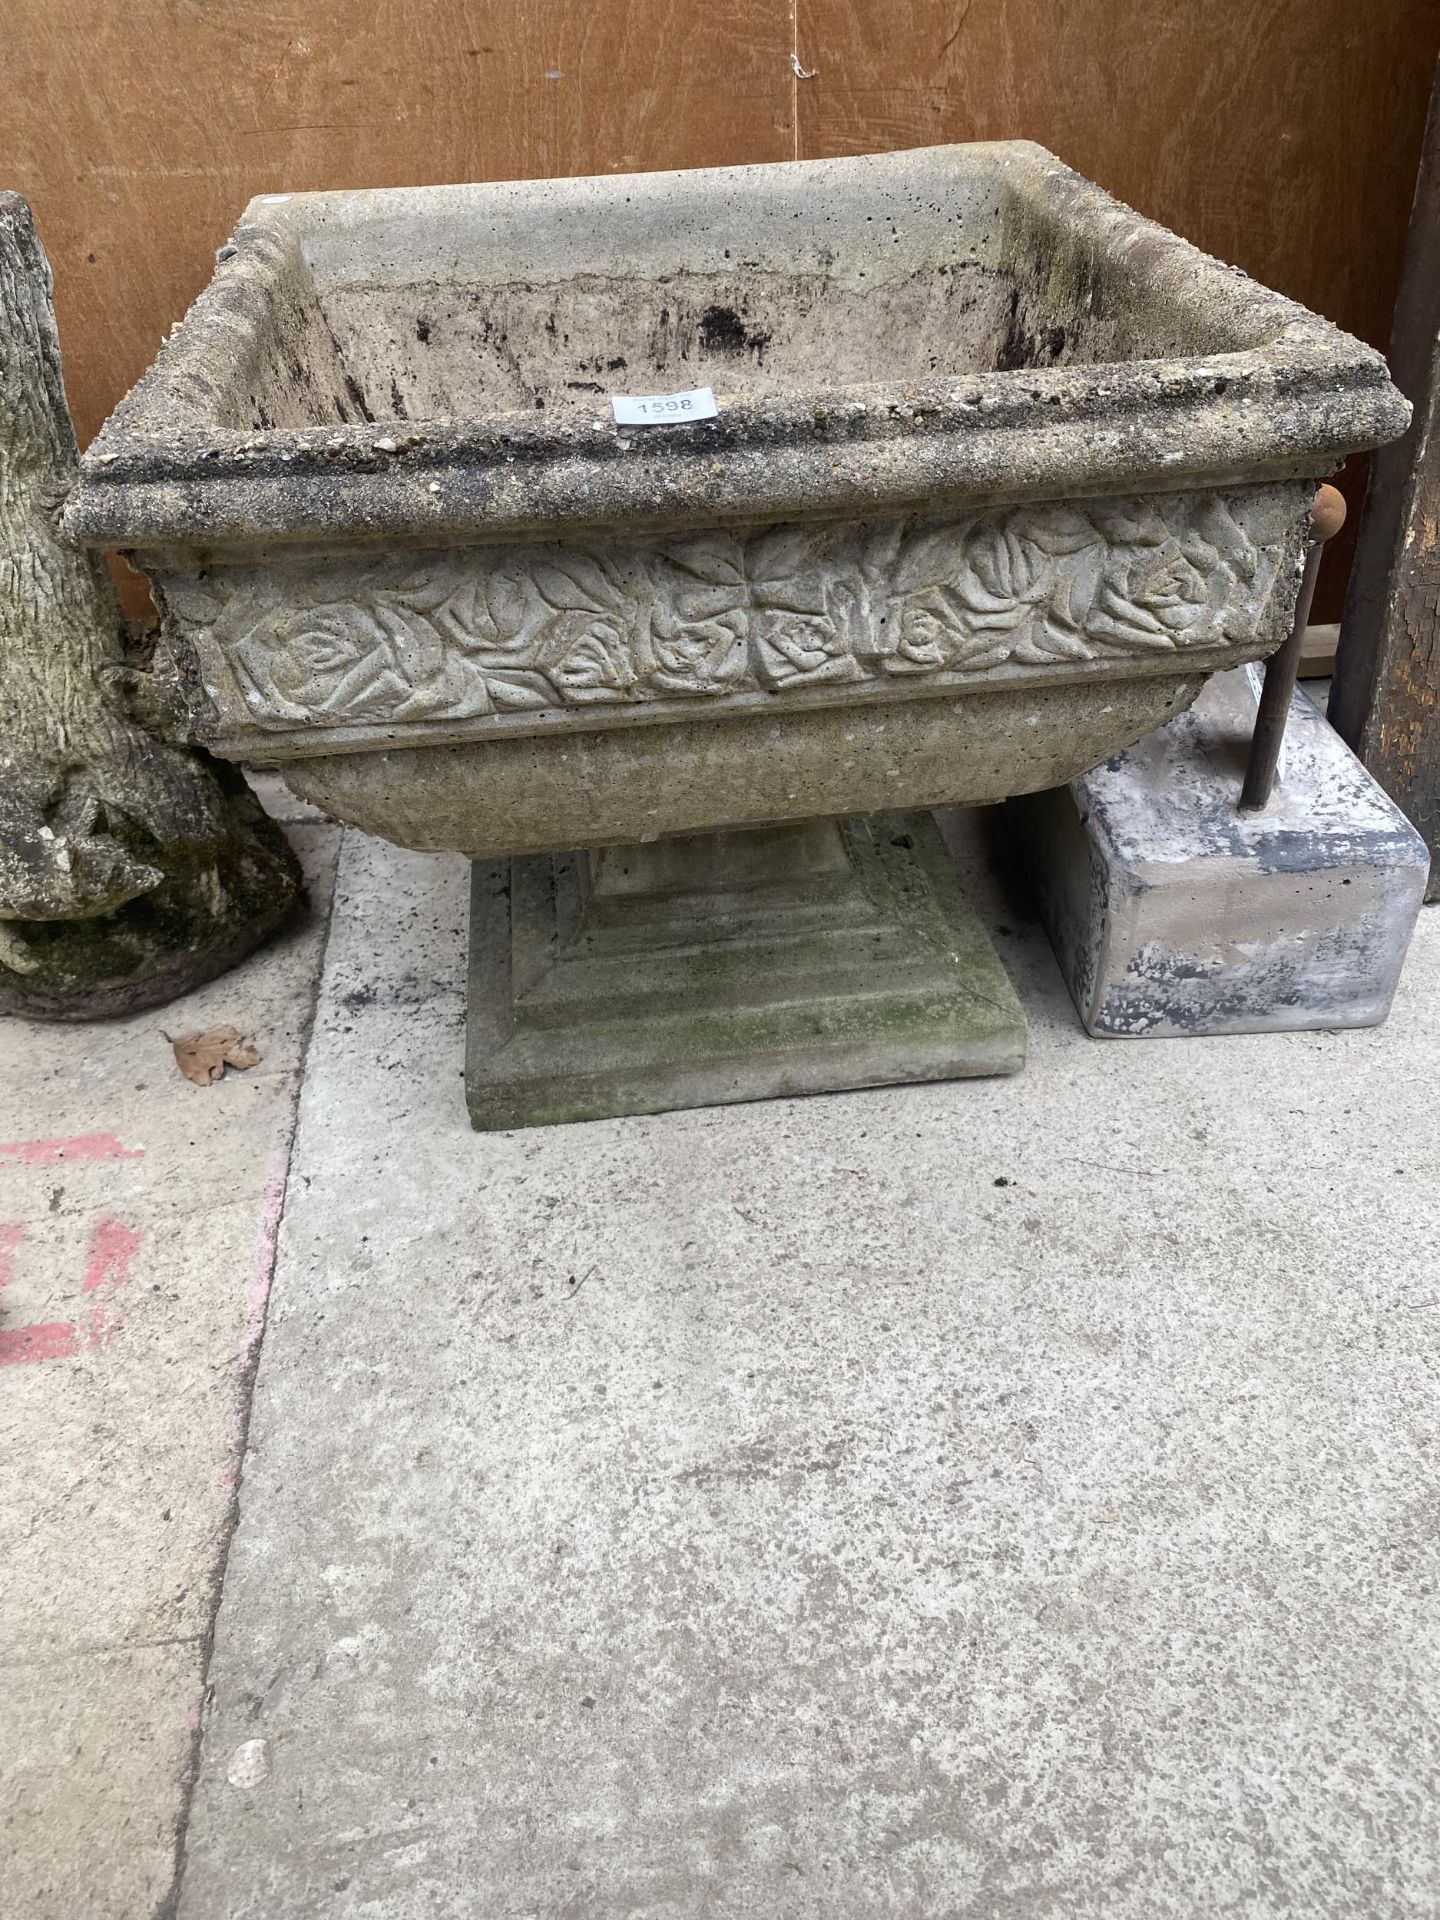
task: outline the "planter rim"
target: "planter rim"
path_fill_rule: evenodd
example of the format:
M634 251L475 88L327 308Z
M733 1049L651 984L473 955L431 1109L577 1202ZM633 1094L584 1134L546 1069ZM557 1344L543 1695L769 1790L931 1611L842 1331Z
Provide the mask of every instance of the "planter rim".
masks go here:
M249 204L207 287L89 449L63 515L68 537L93 548L250 550L278 545L470 544L557 528L623 527L886 513L922 503L942 505L1187 487L1330 472L1348 453L1381 444L1403 431L1410 416L1379 352L1124 206L1031 142L1016 141L915 149L851 158L553 181L262 196ZM638 429L616 427L604 396L588 411L250 430L218 424L223 378L266 322L306 235L323 229L328 246L362 224L426 211L513 212L540 185L551 202L582 211L679 192L763 195L797 169L826 194L879 169L943 184L985 168L1033 207L1077 231L1122 270L1154 282L1186 312L1203 311L1235 344L1213 353L801 389L726 399L715 421Z

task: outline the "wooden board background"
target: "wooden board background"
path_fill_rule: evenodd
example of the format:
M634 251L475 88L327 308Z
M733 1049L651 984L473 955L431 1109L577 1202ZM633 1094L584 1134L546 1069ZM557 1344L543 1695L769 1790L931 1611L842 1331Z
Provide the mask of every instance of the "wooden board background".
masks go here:
M31 199L54 267L70 398L84 444L207 279L213 252L255 192L517 177L811 157L972 138L1033 137L1136 207L1383 348L1388 333L1440 24L1437 0L885 0L282 0L6 0L0 19L0 182ZM1333 578L1315 617L1338 617L1338 580Z
M1376 455L1345 606L1341 645L1329 705L1330 721L1425 837L1433 855L1428 898L1440 899L1440 78L1437 73L1389 353L1394 378L1415 409L1409 434Z

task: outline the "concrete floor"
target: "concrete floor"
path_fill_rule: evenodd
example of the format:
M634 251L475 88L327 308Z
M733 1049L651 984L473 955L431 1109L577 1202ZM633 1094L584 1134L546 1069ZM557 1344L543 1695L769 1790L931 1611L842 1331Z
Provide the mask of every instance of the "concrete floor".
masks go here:
M171 1887L218 1588L235 1512L235 1492L340 839L339 828L305 821L290 827L305 861L313 905L300 923L230 975L156 1013L76 1028L0 1022L0 1666L0 1913L43 1920L62 1915L133 1920L152 1913ZM254 1069L202 1090L180 1077L166 1037L230 1021L257 1035L265 1059Z
M995 879L972 821L958 828L962 865L1032 1022L1024 1075L477 1138L465 1127L461 1075L465 868L345 835L296 1125L295 1086L321 946L321 916L183 1009L101 1030L6 1029L0 1217L12 1221L4 1326L74 1325L70 1348L0 1370L6 1460L0 1563L7 1668L2 1783L8 1910L35 1917L179 1912L180 1920L769 1915L1165 1920L1221 1914L1397 1920L1440 1913L1440 1623L1434 1517L1439 913L1424 915L1392 1021L1371 1033L1106 1045L1082 1035L1038 928ZM258 1031L265 1065L206 1091L178 1079L159 1033L216 1019ZM337 834L304 825L320 901Z

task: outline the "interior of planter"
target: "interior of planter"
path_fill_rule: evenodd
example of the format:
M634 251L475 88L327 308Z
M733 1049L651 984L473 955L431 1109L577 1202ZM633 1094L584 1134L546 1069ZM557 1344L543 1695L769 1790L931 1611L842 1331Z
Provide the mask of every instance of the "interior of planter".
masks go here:
M828 194L821 169L760 169L636 180L559 182L305 197L283 290L222 398L221 425L263 429L397 421L455 422L546 410L605 416L607 396L711 384L720 396L761 397L1032 368L1212 353L1255 343L1235 336L1234 319L1147 281L1133 263L1067 226L1032 183L1021 189L977 147L975 166L935 175L898 154Z

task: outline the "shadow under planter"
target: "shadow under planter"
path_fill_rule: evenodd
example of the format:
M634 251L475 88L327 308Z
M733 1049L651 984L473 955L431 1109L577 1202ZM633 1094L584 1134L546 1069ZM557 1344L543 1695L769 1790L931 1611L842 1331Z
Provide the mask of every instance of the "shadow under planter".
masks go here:
M919 811L1056 787L1175 716L1215 670L1266 657L1288 633L1314 485L1348 453L1398 433L1406 416L1379 355L1117 204L1037 147L1018 142L693 173L259 198L246 212L207 290L89 452L66 522L76 539L125 550L151 575L196 735L221 754L272 761L299 795L407 847L458 850L477 862L469 1074L472 1114L487 1127L1019 1065L1019 1013ZM716 418L641 428L616 424L607 397L711 384Z

